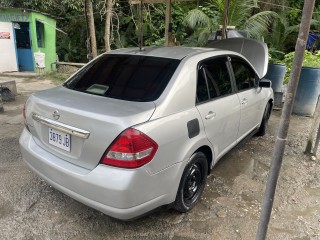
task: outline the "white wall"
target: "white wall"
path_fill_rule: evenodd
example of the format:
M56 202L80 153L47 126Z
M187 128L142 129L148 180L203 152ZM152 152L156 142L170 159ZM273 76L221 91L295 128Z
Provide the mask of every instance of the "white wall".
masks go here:
M0 72L11 71L18 71L17 60L16 56L15 41L13 33L13 27L11 22L0 22ZM3 35L1 36L2 33L10 33L10 39L2 39Z

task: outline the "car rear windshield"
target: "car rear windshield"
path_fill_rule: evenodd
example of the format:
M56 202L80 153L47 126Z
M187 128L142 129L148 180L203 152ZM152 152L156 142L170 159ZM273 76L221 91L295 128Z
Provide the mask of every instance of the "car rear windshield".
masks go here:
M161 95L168 83L181 60L165 58L145 56L111 54L107 54L92 62L67 81L64 85L66 87L74 90L102 96L124 100L144 102L157 100L156 99Z

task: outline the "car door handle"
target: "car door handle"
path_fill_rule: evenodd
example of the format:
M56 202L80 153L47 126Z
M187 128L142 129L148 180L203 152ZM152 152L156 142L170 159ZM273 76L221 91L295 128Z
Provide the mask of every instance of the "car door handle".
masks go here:
M249 101L245 98L244 98L241 103L243 105L247 104L248 102Z
M216 114L215 112L211 111L209 111L209 112L205 117L206 120L210 120L214 118L215 118Z

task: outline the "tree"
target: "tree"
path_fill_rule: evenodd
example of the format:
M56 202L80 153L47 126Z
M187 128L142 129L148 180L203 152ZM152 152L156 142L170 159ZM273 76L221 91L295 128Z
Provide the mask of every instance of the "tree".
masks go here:
M219 25L219 20L215 10L214 10L209 6L204 7L200 6L199 7L188 12L186 18L185 16L184 24L188 27L194 31L194 34L189 37L189 44L186 45L195 45L202 46L206 45L207 42L209 37L214 31L218 29Z
M249 36L256 39L260 39L266 31L267 32L270 25L277 15L274 11L259 11L259 7L256 0L240 1L242 0L230 0L228 15L228 25L234 26L238 29L247 31ZM185 24L194 30L196 35L198 36L198 45L204 45L210 34L215 30L217 30L218 24L223 25L223 20L224 8L225 4L224 0L211 0L205 4L203 8L201 5L198 9L191 10L187 15L185 19Z
M93 10L92 1L90 0L85 0L85 7L88 24L89 28L91 43L91 50L92 58L98 57L97 56L97 49L96 38L94 21Z
M105 5L106 3L106 13L105 30L104 40L105 42L105 48L106 52L110 51L111 49L110 36L111 38L111 21L113 13L113 7L114 3L113 0L106 0Z
M285 54L288 45L293 45L298 31L299 29L299 24L294 25L289 22L288 16L285 10L283 9L274 20L271 26L270 31L265 34L265 42L267 43L273 58L278 59L282 59Z

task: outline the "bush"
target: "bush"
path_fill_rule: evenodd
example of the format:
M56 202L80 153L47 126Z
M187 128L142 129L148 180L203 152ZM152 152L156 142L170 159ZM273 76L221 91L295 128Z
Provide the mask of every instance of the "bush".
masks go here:
M303 63L302 64L303 67L320 68L320 51L316 51L315 53L310 52L306 50L305 50ZM295 52L291 52L287 54L286 54L284 58L284 63L286 64L287 70L284 82L284 84L287 84L289 80L290 73L292 68L293 61Z
M285 62L284 64L284 59L285 53L281 51L279 51L274 48L269 48L269 63L274 64L283 64L284 66Z

